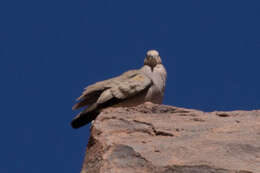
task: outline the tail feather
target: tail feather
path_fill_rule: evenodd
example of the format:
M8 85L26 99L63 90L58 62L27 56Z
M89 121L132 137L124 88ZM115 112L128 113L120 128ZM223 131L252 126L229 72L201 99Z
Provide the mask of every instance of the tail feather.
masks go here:
M72 128L76 129L81 127L89 123L93 120L95 120L95 119L99 113L95 111L96 112L84 113L80 113L79 116L75 117L71 122L71 124Z
M99 110L97 109L97 105L95 104L87 108L78 114L71 122L71 126L76 129L81 127L89 123L93 120L95 120L95 119L99 113Z
M103 108L105 108L119 103L120 102L124 101L119 99L118 99L114 97L115 98L113 98L106 102L101 104L95 103L94 103L78 114L71 122L71 126L76 129L81 127L91 122L91 121L96 119L96 118Z

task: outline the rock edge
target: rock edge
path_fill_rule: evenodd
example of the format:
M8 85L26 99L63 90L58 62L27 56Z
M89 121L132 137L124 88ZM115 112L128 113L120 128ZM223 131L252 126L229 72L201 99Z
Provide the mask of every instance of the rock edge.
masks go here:
M226 112L222 111L206 112L195 110L163 105L158 105L150 103L146 103L135 107L123 107L105 109L96 119L91 128L91 133L81 173L167 173L256 173L260 172L260 110L248 111L234 111Z

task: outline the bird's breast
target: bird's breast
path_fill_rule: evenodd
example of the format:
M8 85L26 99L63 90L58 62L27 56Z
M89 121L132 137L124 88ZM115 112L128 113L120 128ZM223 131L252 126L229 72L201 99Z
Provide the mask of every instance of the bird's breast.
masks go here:
M156 66L153 70L146 70L145 73L152 81L153 83L150 88L149 88L145 97L145 100L148 101L159 104L162 104L164 94L166 78L166 71L162 65L160 63L160 66Z

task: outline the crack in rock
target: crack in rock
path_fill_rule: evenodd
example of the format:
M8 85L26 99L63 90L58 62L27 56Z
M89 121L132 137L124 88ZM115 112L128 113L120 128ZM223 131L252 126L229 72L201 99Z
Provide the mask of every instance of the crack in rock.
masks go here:
M138 123L143 124L149 126L152 130L153 133L152 133L148 130L144 129L140 129L136 128L133 127L133 131L137 132L141 132L146 133L150 135L161 136L172 136L170 137L175 136L171 133L160 130L156 130L156 129L153 124L137 120L130 121L123 118L118 118L114 116L112 117L105 117L100 120L102 122L106 120L118 120L130 125L132 124L130 123ZM127 133L131 133L133 132L129 132Z
M133 120L133 122L138 123L144 124L151 127L153 131L156 136L174 136L174 135L168 132L157 130L156 129L153 124L141 121L137 120Z

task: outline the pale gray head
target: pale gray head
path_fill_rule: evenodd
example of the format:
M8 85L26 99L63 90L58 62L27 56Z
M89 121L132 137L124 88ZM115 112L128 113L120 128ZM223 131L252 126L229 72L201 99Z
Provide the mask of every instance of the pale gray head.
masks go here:
M147 51L145 60L144 61L144 65L147 65L153 68L158 64L162 64L161 57L160 59L159 52L155 50L150 50L148 51Z

